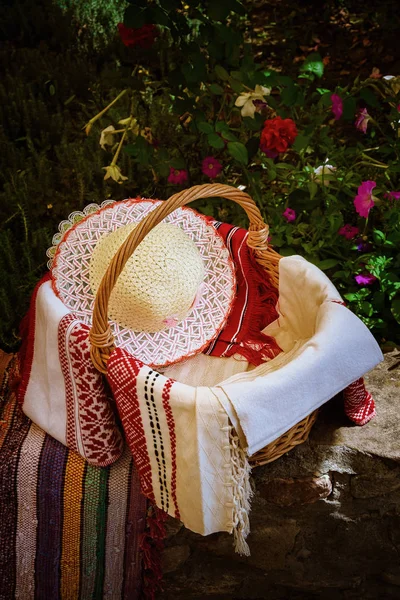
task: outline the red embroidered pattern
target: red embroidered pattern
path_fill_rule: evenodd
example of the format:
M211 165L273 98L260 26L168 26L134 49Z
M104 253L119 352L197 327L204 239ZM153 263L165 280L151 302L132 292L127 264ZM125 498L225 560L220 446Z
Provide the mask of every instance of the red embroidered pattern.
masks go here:
M364 425L373 418L376 414L374 401L371 395L366 389L364 383L363 378L360 378L348 386L344 391L345 412L350 419L358 425Z
M121 418L127 441L135 462L136 467L140 477L142 493L156 504L152 482L152 472L143 423L137 389L137 377L144 364L135 359L125 351L118 348L112 354L107 365L107 375Z
M61 366L65 382L67 415L66 436L67 445L85 458L89 463L99 466L107 466L114 462L120 457L123 447L123 440L120 432L116 425L114 415L107 396L102 377L92 364L90 356L89 327L77 321L75 315L69 314L61 319L58 332L59 352Z
M180 519L180 513L177 501L176 490L176 472L177 468L176 459L176 442L175 423L171 407L169 402L171 389L174 381L168 378L164 386L162 394L163 405L169 430L171 447L171 461L172 465L171 482L171 493L175 507L175 518Z

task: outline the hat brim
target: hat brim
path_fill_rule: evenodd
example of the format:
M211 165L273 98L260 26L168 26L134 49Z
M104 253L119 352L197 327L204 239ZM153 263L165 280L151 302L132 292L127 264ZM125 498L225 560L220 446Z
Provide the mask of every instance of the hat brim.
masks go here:
M235 268L226 245L217 231L206 217L187 207L182 207L167 216L163 222L181 227L191 238L198 248L204 264L205 277L200 298L187 317L175 326L156 333L136 332L121 326L114 321L110 322L116 346L124 349L147 365L160 368L182 361L205 350L225 325L233 305L236 288ZM53 239L55 246L48 251L53 290L61 300L77 317L90 326L95 298L90 286L89 269L91 255L100 237L130 222L139 222L161 202L157 200L129 199L122 201L104 203L102 207L92 204L82 212L73 212L68 221L60 223L60 233L55 235Z

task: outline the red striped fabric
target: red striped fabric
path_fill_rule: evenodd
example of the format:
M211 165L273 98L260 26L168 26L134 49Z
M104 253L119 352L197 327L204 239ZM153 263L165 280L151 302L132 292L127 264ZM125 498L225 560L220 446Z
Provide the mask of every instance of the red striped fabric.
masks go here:
M247 243L248 232L244 229L223 223L214 222L214 226L222 237L229 251L236 268L237 290L234 305L225 327L215 340L211 343L205 353L209 355L229 357L236 353L241 355L256 366L262 363L265 359L272 358L279 354L281 350L274 339L261 333L264 328L278 317L276 306L278 299L278 291L273 285L266 272L256 261Z

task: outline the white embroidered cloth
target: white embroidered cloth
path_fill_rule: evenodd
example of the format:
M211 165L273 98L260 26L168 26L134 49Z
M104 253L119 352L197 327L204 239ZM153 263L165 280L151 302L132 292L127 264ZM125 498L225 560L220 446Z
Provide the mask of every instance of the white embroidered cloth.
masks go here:
M107 466L119 458L123 449L123 439L117 426L101 374L94 367L90 358L90 347L88 338L89 328L75 317L54 294L49 280L39 284L33 295L29 315L28 353L21 370L22 381L19 390L19 399L24 413L47 433L65 445L77 452L90 463L99 466Z
M123 349L115 349L107 364L107 375L122 421L124 431L139 473L143 493L167 513L181 520L187 527L196 532L205 535L218 531L235 532L237 550L247 553L247 546L244 541L248 531L248 515L250 490L248 478L249 469L245 455L232 431L228 416L210 388L190 386L171 380L135 359Z

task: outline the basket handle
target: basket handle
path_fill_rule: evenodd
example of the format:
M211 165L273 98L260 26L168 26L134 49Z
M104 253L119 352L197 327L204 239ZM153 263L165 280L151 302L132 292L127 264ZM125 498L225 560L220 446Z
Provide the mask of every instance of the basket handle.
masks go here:
M222 197L234 201L244 209L250 221L248 241L249 247L253 248L258 262L266 268L274 282L277 286L277 264L281 256L268 247L268 239L269 227L264 222L258 208L250 196L244 192L234 187L221 184L206 184L192 187L175 194L166 201L161 203L142 220L133 230L115 254L104 275L97 292L94 305L92 327L90 332L91 358L94 365L100 372L105 373L107 361L114 347L113 338L108 321L108 308L109 298L119 276L128 260L147 233L163 220L168 215L176 209L201 198Z

